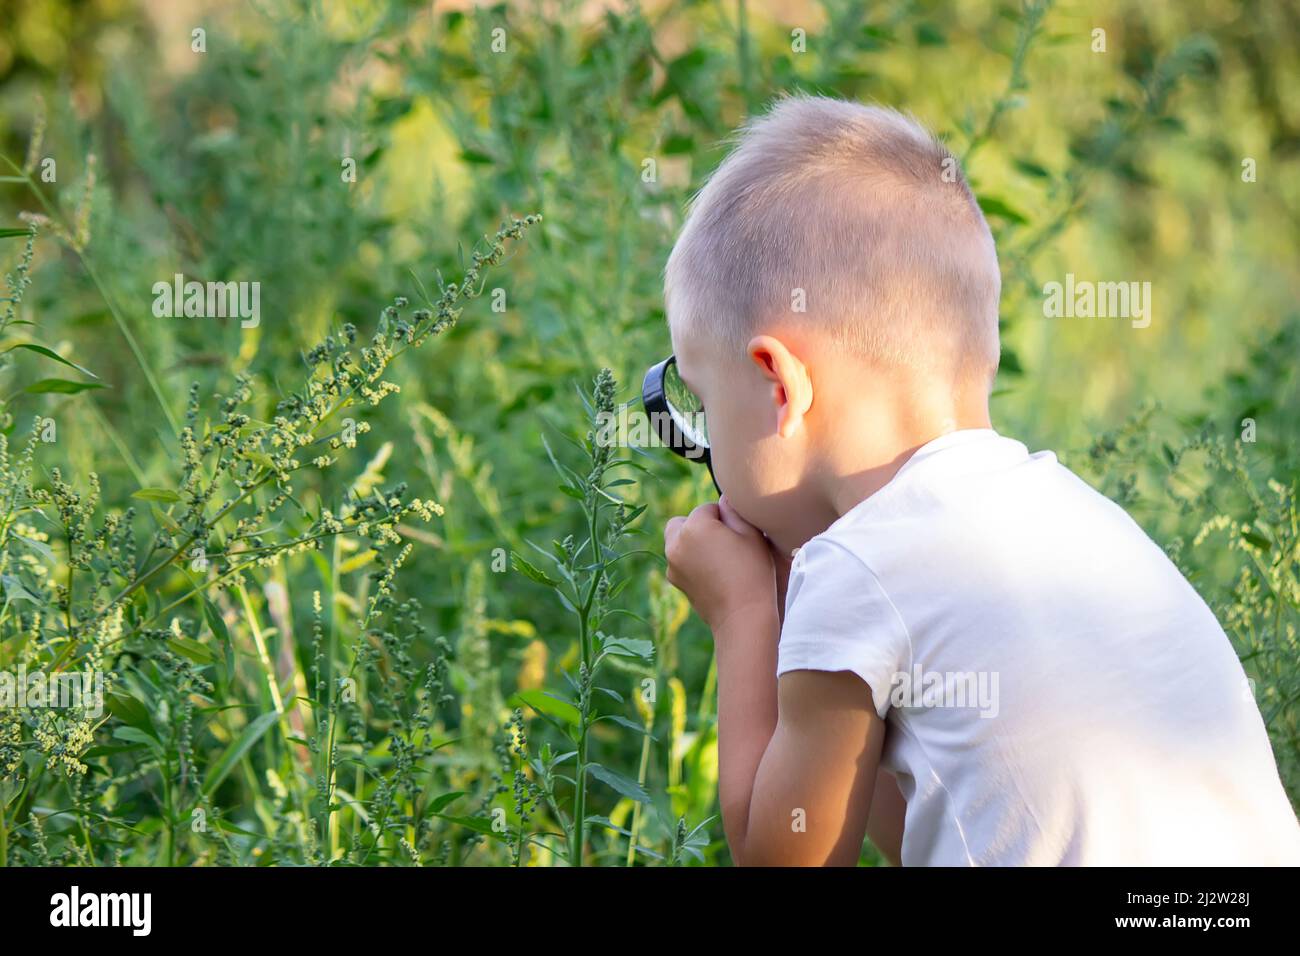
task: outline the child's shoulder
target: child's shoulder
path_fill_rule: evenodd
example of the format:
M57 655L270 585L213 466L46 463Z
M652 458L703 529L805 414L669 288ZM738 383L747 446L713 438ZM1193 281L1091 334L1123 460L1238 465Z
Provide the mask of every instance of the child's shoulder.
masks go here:
M886 525L909 521L918 523L957 520L963 510L975 514L1026 503L1026 489L1037 488L1035 498L1049 492L1052 486L1069 486L1073 474L1063 467L1050 449L1031 453L1023 442L1001 434L989 427L949 432L917 448L884 486L849 509L816 538L845 546L862 535Z
M801 549L801 566L827 568L838 563L837 578L845 582L868 573L887 585L899 575L981 577L994 567L1033 573L1076 564L1084 552L1098 557L1120 551L1149 562L1157 560L1158 548L1122 508L1063 465L1053 450L1030 451L1024 443L988 428L951 432L920 447L881 489L859 502Z

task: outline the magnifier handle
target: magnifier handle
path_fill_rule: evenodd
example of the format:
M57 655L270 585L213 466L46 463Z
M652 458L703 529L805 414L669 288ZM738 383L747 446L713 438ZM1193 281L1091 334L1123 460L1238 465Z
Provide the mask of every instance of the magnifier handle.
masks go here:
M711 462L711 454L709 450L705 448L704 460L714 486L720 499L722 495L722 491L714 473Z

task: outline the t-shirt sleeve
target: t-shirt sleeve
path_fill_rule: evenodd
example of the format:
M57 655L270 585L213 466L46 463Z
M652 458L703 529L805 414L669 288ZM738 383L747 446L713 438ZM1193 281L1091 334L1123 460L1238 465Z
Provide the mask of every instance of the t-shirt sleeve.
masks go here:
M876 711L883 720L890 703L890 691L897 674L910 669L910 641L901 619L871 569L847 548L831 540L814 538L798 552L792 564L787 593L785 615L778 647L777 677L790 670L852 671L870 687Z

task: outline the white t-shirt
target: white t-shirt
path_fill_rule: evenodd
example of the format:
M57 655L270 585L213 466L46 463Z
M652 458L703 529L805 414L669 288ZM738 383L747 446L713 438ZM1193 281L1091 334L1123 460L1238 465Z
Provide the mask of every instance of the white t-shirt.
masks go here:
M1121 508L1087 485L1046 450L1031 455L1023 444L986 428L944 434L918 449L887 485L854 507L797 552L792 564L776 674L798 669L854 672L865 681L888 728L881 766L895 774L907 803L902 854L903 865L1300 865L1300 826L1282 785L1268 737L1238 657L1211 611L1162 551Z

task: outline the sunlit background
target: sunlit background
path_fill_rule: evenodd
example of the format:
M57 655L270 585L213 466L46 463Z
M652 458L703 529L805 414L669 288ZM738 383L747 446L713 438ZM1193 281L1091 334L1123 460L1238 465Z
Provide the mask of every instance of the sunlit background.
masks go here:
M423 667L441 634L456 651L431 734L454 740L419 764L431 794L463 794L438 807L393 801L410 818L369 845L371 820L353 801L385 800L384 775L396 773L389 715L363 701L358 718L369 734L340 775L337 813L315 804L320 755L304 745L315 724L305 705L240 749L246 730L275 697L313 694L313 592L324 592L333 664L347 670L374 586L375 552L354 536L251 572L245 596L214 588L210 606L184 601L177 633L206 647L230 640L235 659L210 692L166 683L146 650L132 656L118 689L151 714L156 747L116 733L129 702L98 728L79 790L66 790L30 745L0 792L0 829L10 861L238 862L355 860L505 864L513 851L491 827L493 806L521 830L510 783L518 761L497 749L512 708L524 707L534 757L545 740L561 753L568 712L548 713L543 691L567 697L581 655L574 615L539 579L502 560L585 532L581 503L561 492L544 443L576 470L587 416L577 391L610 367L622 401L636 401L643 369L669 351L661 300L662 268L689 197L725 153L725 136L782 91L800 89L905 107L942 135L962 162L996 235L1003 269L1004 360L993 404L994 427L1061 458L1124 505L1171 553L1219 615L1247 666L1293 801L1300 800L1297 537L1300 172L1300 8L1285 2L1020 3L590 3L216 2L9 0L0 10L0 153L0 228L24 231L23 211L44 213L25 296L3 335L44 347L95 374L94 380L34 349L9 350L0 369L4 424L13 446L48 419L58 439L38 444L33 482L48 485L53 468L80 489L97 473L106 515L134 505L142 542L159 519L139 489L178 487L179 435L192 382L212 417L240 372L253 377L252 418L270 422L277 401L305 381L304 353L348 321L367 339L395 296L418 303L458 276L504 219L538 212L545 218L509 247L453 330L397 361L387 376L401 391L359 415L371 426L335 468L294 479L300 511L276 527L286 534L354 487L405 484L445 514L400 532L414 547L393 587L422 606L410 656ZM607 661L601 710L624 718L594 725L590 753L607 769L587 794L587 863L728 862L717 816L685 844L679 839L717 813L712 644L649 553L631 556L605 630L655 645L652 658ZM628 549L656 550L663 521L709 495L708 474L657 450L616 494L646 509ZM155 317L152 286L175 276L261 283L261 322ZM1044 287L1067 279L1151 284L1151 320L1045 316ZM67 647L71 615L62 636L0 644L0 666L28 652L47 663ZM168 570L142 588L157 609L187 594L194 581ZM572 837L526 843L524 864L557 864ZM68 556L58 527L47 527L51 578L62 581ZM216 840L190 830L197 806L230 824ZM521 828L532 834L565 829L544 805ZM0 238L0 272L16 268L24 238ZM177 703L193 704L184 759ZM197 782L229 756L231 764L210 788ZM559 785L559 816L571 819L573 794ZM80 253L57 231L88 230ZM165 810L147 795L172 778ZM49 377L75 384L30 389Z

